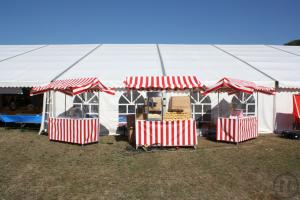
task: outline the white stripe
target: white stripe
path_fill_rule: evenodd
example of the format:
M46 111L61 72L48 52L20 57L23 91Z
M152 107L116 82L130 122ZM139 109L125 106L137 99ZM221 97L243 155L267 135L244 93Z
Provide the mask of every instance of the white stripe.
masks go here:
M161 144L161 123L159 120L157 124L158 124L158 136L157 141L158 139L158 144L162 145Z
M163 121L163 146L166 146L167 142L166 141L166 131L167 127L165 126L167 126L166 121Z
M144 127L145 121L141 121L141 134L140 132L141 136L140 134L141 138L141 144L145 145L144 144L144 132L146 132L144 129Z
M155 123L156 122L152 121L152 144L155 144L156 142L156 128L155 130L156 126L155 128Z
M169 122L168 127L169 141L169 146L172 146L172 138L171 138L173 134L172 129L172 124L173 123Z
M179 125L179 145L182 145L183 143L183 137L181 136L183 136L182 132L183 134L182 120L180 120L178 121Z
M177 133L178 123L177 125L178 121L176 121L178 120L174 121L174 134L173 132L174 140L174 144L176 147L177 143Z
M188 145L189 140L188 139L189 132L188 131L188 126L189 120L184 120L185 122L184 128L185 130L185 134L184 135L185 141L184 145ZM194 124L192 122L189 123Z

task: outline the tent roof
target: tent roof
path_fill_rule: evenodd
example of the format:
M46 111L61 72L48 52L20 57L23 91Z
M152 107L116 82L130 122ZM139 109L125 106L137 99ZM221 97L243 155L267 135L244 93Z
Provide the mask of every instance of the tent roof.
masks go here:
M120 45L116 44L104 44L83 60L67 72L60 77L62 79L84 77L96 76L107 85L111 87L124 87L124 79L128 76L162 76L162 71L158 53L157 50L156 45L152 44L129 44L131 45L124 44Z
M14 57L22 54L26 52L31 51L38 48L42 47L44 45L0 45L0 62L4 60L13 58Z
M0 45L0 87L30 87L47 83L56 78L61 79L88 77L97 77L106 84L111 87L124 87L123 80L129 76L151 76L174 75L194 75L205 84L209 85L214 83L224 76L251 81L263 86L274 86L275 80L279 82L280 87L300 88L299 74L300 70L300 47L284 46L275 45L271 46L261 45L195 45L159 44L159 51L155 44L105 44L101 45L95 44L82 44L78 45Z
M85 54L97 46L95 45L49 45L44 47L10 59L0 62L0 87L31 87L37 85L45 84L50 82L54 78L75 62ZM24 49L24 46L21 46L20 49ZM0 49L5 47L1 46ZM1 57L1 51L0 54Z
M230 77L243 80L252 81L260 85L269 86L274 86L274 81L271 79L253 69L244 63L233 57L225 53L212 45L160 45L160 48L166 71L167 75L174 75L178 74L183 75L195 75L206 85L211 85L215 83L223 77Z
M296 48L288 46L279 46L257 45L248 45L244 46L238 45L219 45L219 47L241 59L245 61L254 67L268 75L279 82L279 87L284 88L300 88L300 80L299 76L300 72L300 54L296 56L293 52L300 52L300 47Z

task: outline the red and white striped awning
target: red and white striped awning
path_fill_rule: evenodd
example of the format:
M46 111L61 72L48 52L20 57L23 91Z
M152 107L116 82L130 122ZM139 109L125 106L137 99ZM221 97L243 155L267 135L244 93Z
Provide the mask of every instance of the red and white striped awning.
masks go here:
M115 92L113 89L109 88L102 84L98 78L92 77L90 78L80 78L61 80L56 80L48 84L49 85L40 86L32 88L32 89L30 93L31 95L35 95L43 93L52 90L61 92L72 96L88 91L94 92L96 91L105 92L114 96Z
M148 90L176 90L195 89L203 89L203 86L196 76L131 76L126 78L124 82L127 89Z
M207 94L214 91L225 92L231 94L239 92L243 92L246 93L251 94L255 91L263 93L272 95L275 91L274 88L268 87L258 86L253 82L241 80L230 78L224 77L226 78L223 78L214 85L210 87L207 88L203 94Z

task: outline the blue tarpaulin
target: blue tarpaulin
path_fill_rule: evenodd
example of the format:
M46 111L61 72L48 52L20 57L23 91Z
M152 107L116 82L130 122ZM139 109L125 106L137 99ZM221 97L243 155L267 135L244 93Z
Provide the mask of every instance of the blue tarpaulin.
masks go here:
M42 116L40 115L24 115L20 114L14 115L10 115L0 114L0 121L7 123L25 123L40 124L42 119Z

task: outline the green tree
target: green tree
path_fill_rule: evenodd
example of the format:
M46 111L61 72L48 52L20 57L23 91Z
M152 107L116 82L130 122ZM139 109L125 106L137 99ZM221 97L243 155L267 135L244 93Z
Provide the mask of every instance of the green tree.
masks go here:
M300 46L300 39L296 39L298 40L293 40L283 45L294 46Z

